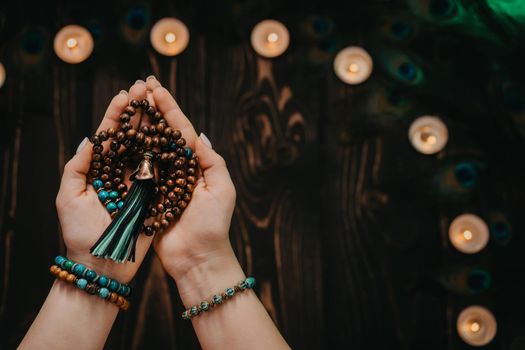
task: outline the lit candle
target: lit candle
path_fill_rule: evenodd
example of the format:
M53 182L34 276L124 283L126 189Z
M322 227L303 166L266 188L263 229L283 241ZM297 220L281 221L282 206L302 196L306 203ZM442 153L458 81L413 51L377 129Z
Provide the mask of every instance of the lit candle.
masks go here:
M497 331L497 323L493 314L487 308L477 305L476 305L465 308L458 316L456 325L458 334L463 341L472 346L484 346L493 340Z
M58 57L65 62L74 64L82 62L88 58L92 52L94 44L93 39L88 30L83 27L76 25L68 25L59 30L54 39L54 50Z
M368 79L372 72L373 68L373 62L369 54L362 47L350 46L340 51L336 56L334 62L334 70L337 76L344 82L351 85L359 84Z
M448 130L445 124L438 117L430 116L423 116L416 119L411 125L409 129L409 139L414 148L421 153L426 154L434 154L442 150L448 142Z
M150 41L155 50L161 54L167 56L176 56L185 50L188 45L190 36L189 31L185 24L180 20L173 18L163 18L154 24L150 33Z
M0 64L0 86L1 88L4 84L6 77L6 73L4 65L1 62Z
M286 27L282 23L275 20L264 20L257 24L253 29L251 35L251 43L253 48L259 55L270 58L279 56L285 52L289 45L289 33Z
M450 241L455 248L461 252L468 254L473 254L478 252L484 248L487 245L489 237L489 229L486 223L478 216L471 214L464 214L455 218L449 226L449 232L448 232Z

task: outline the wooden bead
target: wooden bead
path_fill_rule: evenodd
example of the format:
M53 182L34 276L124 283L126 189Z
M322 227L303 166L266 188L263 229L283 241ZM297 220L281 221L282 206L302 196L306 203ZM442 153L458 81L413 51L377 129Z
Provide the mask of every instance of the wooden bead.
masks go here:
M58 278L62 280L66 280L66 279L69 274L67 271L63 270L61 270L58 274Z
M107 133L109 138L110 137L114 137L116 132L117 131L113 128L108 128Z
M93 153L92 160L95 161L100 161L102 159L102 155L99 153L95 153L94 155Z
M159 145L160 141L160 140L159 136L154 136L150 139L152 139L152 145L155 147Z
M185 209L187 206L187 202L186 202L182 200L181 200L177 202L177 206L182 209Z
M168 145L168 139L165 137L160 137L160 145L164 147Z
M171 211L167 211L164 216L167 221L172 222L175 220L175 216Z
M60 267L56 265L52 265L50 268L50 272L54 275L57 275L61 270L61 268Z
M108 135L107 131L104 130L99 133L99 137L102 142L106 141L108 139Z
M153 116L153 120L157 122L163 118L161 117L163 117L161 113L157 111Z
M169 191L168 190L167 186L162 185L162 186L159 187L159 191L163 194L165 194Z
M151 106L150 106L145 109L146 114L151 117L155 115L156 111L155 107Z
M168 157L168 161L172 162L175 161L175 160L177 156L175 152L170 152Z
M104 183L104 187L107 189L111 189L112 187L112 182L108 181Z
M163 133L164 135L164 129L165 131L166 125L164 124L157 124L156 127L158 134L162 135Z
M148 236L152 236L155 232L155 230L150 226L146 226L145 229L145 235Z
M187 191L191 193L191 191L192 193L194 189L194 185L192 184L187 184L186 187Z
M123 141L125 138L125 133L123 131L119 131L116 133L116 137L118 141Z
M173 134L174 130L170 127L166 127L164 130L164 134L166 137L170 137Z
M121 128L123 131L124 132L125 132L131 129L132 127L130 123L128 122L124 122L126 123L122 123Z
M196 169L194 168L188 168L187 171L188 175L195 175L196 173Z
M195 184L196 180L197 179L193 176L189 176L186 178L188 183Z
M185 191L184 190L183 188L179 187L174 187L173 190L174 193L178 195L183 195Z
M176 193L172 192L169 192L167 196L169 196L167 197L173 201L176 201L178 197Z
M131 129L126 132L126 137L127 139L131 139L131 140L135 138L137 134L136 130L132 129Z
M175 174L174 172L175 178L183 178L185 177L185 173L184 170L178 169L180 170L176 170Z
M163 204L160 203L156 205L158 206L156 207L158 212L161 213L165 212L166 209L165 208Z
M152 138L148 136L146 136L144 141L144 145L146 148L150 148L152 145Z
M147 125L143 125L142 127L141 125L140 131L146 135L149 135L149 127Z
M135 108L132 106L127 106L126 108L125 106L124 113L125 113L129 115L129 116L133 116L136 112Z
M117 188L118 192L122 192L121 193L127 190L127 185L123 183L122 183L118 185Z
M91 138L91 142L96 145L97 145L101 144L101 140L99 136L97 135L93 135Z
M149 106L149 101L146 99L142 99L140 103L142 108L145 109Z
M125 113L124 113L120 115L120 119L121 123L126 123L130 121L130 115L129 115Z
M176 151L177 155L182 156L186 155L185 154L185 152L184 148L179 147L179 148L176 149Z
M180 147L184 147L186 143L186 142L184 138L180 138L176 140L176 145Z
M149 128L149 134L152 135L156 135L157 133L157 129L155 125L151 125Z
M116 302L118 298L118 294L114 292L111 292L111 293L108 300L113 303L115 303Z
M172 179L168 179L166 182L166 186L170 187L170 188L174 186L174 181Z
M163 162L167 162L169 159L169 153L167 152L163 152L161 155L160 161L161 160Z
M100 153L104 150L103 149L102 145L94 145L93 148L93 152L96 153Z
M92 162L91 165L92 168L96 169L100 169L102 166L103 165L99 162Z
M159 230L161 229L161 224L157 221L155 221L152 225L154 229L158 231Z
M191 193L185 193L182 198L184 201L189 202L190 202L192 197Z
M120 147L120 146L119 142L113 140L113 141L110 142L110 149L114 151L118 151ZM119 133L122 133L123 135L125 134L119 131Z
M173 133L173 139L177 141L177 140L181 138L182 134L180 131L181 130L174 130Z
M179 217L182 213L182 210L178 207L173 207L171 211L175 216L175 217Z
M102 174L101 176L101 180L105 182L108 181L110 177L109 178L109 174Z
M155 207L151 207L149 212L150 216L154 217L155 216L159 213L158 212L156 208Z
M188 166L192 168L195 168L197 165L197 161L194 159L192 159L188 161Z
M77 279L75 275L74 274L70 274L66 277L66 281L70 283L75 283Z
M185 186L187 182L186 179L182 178L177 178L175 182L178 186L183 187Z
M138 144L142 144L144 142L145 134L142 132L138 132L136 135L135 139Z
M169 226L169 222L165 219L162 219L161 221L161 225L163 228L167 228Z

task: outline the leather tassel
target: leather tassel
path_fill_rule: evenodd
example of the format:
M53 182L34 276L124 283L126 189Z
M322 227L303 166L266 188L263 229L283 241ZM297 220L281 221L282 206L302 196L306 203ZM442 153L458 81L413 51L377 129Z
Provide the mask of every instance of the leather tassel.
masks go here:
M153 165L151 159L151 154L145 153L144 158L135 172L135 179L130 189L122 207L99 239L90 250L93 256L108 258L120 263L128 260L135 261L135 248L137 239L143 226L154 191L155 186Z

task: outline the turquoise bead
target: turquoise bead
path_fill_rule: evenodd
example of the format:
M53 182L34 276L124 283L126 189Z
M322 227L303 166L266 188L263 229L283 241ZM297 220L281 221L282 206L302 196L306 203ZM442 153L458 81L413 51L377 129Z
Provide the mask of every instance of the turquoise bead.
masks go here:
M109 194L110 199L115 200L119 197L119 193L116 191L111 191Z
M110 293L110 291L106 288L100 288L98 293L101 298L105 299L109 297Z
M73 269L73 273L78 276L82 276L86 268L84 265L80 264L76 264Z
M227 288L226 291L226 295L229 297L233 297L235 293L234 289L232 288Z
M118 291L120 287L120 283L119 282L115 280L111 280L111 281L108 288L113 292L117 292Z
M93 281L97 276L97 273L95 271L91 270L87 270L84 277L85 277L85 279L89 281Z
M184 154L187 159L191 159L193 152L191 148L187 147L184 150Z
M177 146L175 142L172 142L169 146L170 149L174 151L177 149Z
M192 308L191 306L190 312L192 316L194 316L198 315L199 311L197 306L193 306Z
M256 283L255 278L251 277L249 277L245 280L247 288L252 288L254 287Z
M130 291L130 287L124 284L123 283L120 287L119 292L121 295L125 297L129 295L131 290Z
M106 207L109 212L112 212L116 210L117 208L117 204L113 202L111 202L107 204Z
M61 256L57 256L55 259L55 263L60 266L62 266L62 265L67 259L65 257Z
M220 295L214 295L212 301L213 299L213 303L216 304L221 304L222 302L222 296Z
M208 311L209 309L209 303L207 301L203 301L202 303L201 301L200 307L202 311Z
M97 190L101 188L102 188L103 184L104 183L100 180L98 179L94 181L93 182L93 186L95 190Z
M80 278L82 279L78 279L76 283L77 287L81 289L85 289L88 283L86 279Z
M121 200L117 202L117 205L118 209L122 209L122 208L124 205L124 201Z
M103 276L100 276L98 280L98 284L103 287L108 287L110 281L108 277L101 275Z
M101 202L105 202L109 197L109 195L108 191L103 190L98 193L98 197Z
M190 318L188 311L187 310L182 313L182 318L185 320L189 320Z
M71 271L72 268L75 263L74 262L70 260L66 260L63 264L63 266L66 270Z

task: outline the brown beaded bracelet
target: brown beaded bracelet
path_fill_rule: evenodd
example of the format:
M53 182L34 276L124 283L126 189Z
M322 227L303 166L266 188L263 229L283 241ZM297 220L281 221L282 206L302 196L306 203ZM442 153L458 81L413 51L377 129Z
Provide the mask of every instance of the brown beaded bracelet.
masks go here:
M80 279L74 274L67 271L56 265L51 265L50 270L51 274L55 276L58 279L70 283L92 295L96 294L100 295L100 286L95 283L81 283L87 281L83 279ZM101 296L106 300L114 304L123 310L127 310L129 307L129 301L122 296L114 292L109 292L108 296Z

